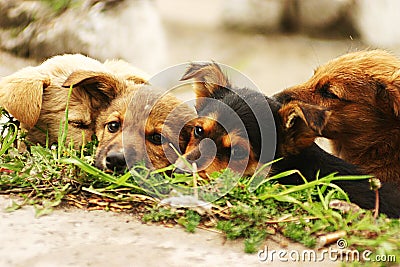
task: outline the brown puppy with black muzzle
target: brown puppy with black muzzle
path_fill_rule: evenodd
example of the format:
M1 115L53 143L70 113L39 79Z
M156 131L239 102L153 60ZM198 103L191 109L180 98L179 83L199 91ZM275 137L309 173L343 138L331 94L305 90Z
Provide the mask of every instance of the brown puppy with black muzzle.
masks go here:
M373 50L371 51L362 51L346 54L331 61L317 68L313 76L305 83L291 87L274 96L281 103L289 103L293 101L299 101L324 107L330 111L331 115L321 134L332 141L334 154L360 167L364 172L372 174L383 181L393 181L400 184L400 60L391 54L381 50Z
M0 80L0 106L4 108L16 119L21 123L21 129L28 131L27 139L30 143L51 144L57 142L61 122L65 120L65 112L70 85L74 86L69 102L68 131L68 142L72 140L77 147L90 140L95 131L95 123L98 113L110 103L112 99L127 87L146 83L147 75L122 60L113 60L102 63L94 59L78 54L66 54L48 59L40 65L35 67L26 67Z
M172 95L170 94L164 94L148 86L144 86L136 91L130 91L120 95L111 102L110 106L99 115L96 126L96 135L99 141L95 163L96 167L105 170L114 171L118 173L123 173L127 167L132 167L137 162L144 161L147 168L156 169L166 167L175 162L178 157L177 153L171 147L171 143L178 152L185 151L190 135L192 128L191 122L196 116L195 110Z

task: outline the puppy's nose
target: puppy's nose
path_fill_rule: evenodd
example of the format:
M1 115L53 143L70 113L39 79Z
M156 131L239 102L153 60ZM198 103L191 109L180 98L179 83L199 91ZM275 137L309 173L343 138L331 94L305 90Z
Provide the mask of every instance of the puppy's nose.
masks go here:
M121 152L110 152L107 154L106 161L106 167L109 169L117 172L120 173L124 172L127 167L126 161L123 153Z

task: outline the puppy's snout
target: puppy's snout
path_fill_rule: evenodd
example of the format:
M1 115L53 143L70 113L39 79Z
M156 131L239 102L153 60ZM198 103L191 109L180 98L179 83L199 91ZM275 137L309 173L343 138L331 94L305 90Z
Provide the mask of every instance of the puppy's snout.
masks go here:
M127 167L126 161L123 153L121 152L111 152L107 154L106 159L106 165L107 169L113 170L119 173L120 173L124 172Z
M175 168L176 166L175 173L184 173L188 172L191 173L192 171L191 165L196 162L197 171L202 171L210 165L216 158L217 152L217 148L213 140L208 138L204 138L197 146L191 148L191 151L185 153L184 158L179 158L175 163Z

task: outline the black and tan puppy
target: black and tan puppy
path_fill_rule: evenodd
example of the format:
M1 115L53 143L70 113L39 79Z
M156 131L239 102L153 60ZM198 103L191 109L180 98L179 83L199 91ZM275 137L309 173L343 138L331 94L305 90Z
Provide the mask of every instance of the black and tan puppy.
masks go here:
M194 129L184 156L188 161L197 163L200 170L202 170L199 174L204 177L216 170L228 167L234 166L233 170L237 169L237 164L229 165L230 160L242 165L243 174L248 175L252 174L259 163L266 163L269 159L269 152L262 154L267 150L272 149L269 141L265 142L264 138L271 137L270 130L276 131L276 150L273 159L284 158L273 164L270 173L278 173L283 171L297 169L308 179L315 179L318 172L321 177L335 172L344 175L352 175L363 174L355 166L327 153L314 143L314 139L320 135L330 116L331 112L319 107L295 102L283 106L278 102L250 89L233 87L218 65L214 63L192 64L182 79L194 79L194 86L198 99L196 106L199 118L195 120ZM358 181L336 181L335 183L346 191L353 202L366 209L373 209L375 204L375 193L370 190L368 180ZM397 200L400 194L391 184L384 184L380 190L381 201L380 211L392 217L400 217L400 206ZM216 151L212 156L201 155L208 152L201 148L204 139L210 139L215 143ZM244 127L236 127L226 122L226 115L236 113L241 120ZM258 121L256 115L260 112L259 107L265 107L266 103L272 112L273 119L267 116ZM294 174L289 177L279 181L286 184L298 184L303 183L300 175ZM182 162L178 161L177 166L184 169ZM222 127L223 123L229 126Z

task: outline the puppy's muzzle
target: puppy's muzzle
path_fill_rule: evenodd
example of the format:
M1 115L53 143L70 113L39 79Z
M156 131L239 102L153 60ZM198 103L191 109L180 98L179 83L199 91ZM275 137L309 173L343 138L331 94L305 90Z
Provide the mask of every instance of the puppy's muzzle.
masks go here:
M108 153L106 157L106 165L107 169L112 170L118 173L122 173L126 170L127 166L126 160L124 156L124 153L120 152L112 151Z
M197 146L195 149L190 152L190 153L185 155L182 157L178 158L176 162L174 163L175 167L174 172L180 174L188 173L192 173L191 166L194 162L200 158L201 156L200 150L199 150Z
M197 171L202 171L208 167L215 160L217 152L217 148L213 140L209 139L210 138L205 138L192 150L184 155L183 158L179 158L174 164L176 168L174 172L179 173L191 173L192 171L190 166L194 163L196 163Z

